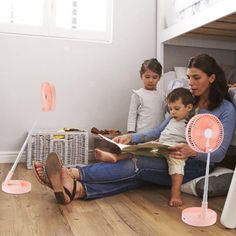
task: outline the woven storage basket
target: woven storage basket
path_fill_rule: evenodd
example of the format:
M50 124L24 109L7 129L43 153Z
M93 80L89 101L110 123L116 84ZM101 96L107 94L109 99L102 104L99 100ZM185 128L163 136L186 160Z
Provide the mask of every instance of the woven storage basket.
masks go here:
M69 166L73 166L77 164L88 164L88 131L70 132L59 132L51 130L34 130L30 138L28 143L26 155L27 161L27 168L32 169L32 161L37 160L45 163L47 157L50 152L55 152L59 155L62 160L64 165Z

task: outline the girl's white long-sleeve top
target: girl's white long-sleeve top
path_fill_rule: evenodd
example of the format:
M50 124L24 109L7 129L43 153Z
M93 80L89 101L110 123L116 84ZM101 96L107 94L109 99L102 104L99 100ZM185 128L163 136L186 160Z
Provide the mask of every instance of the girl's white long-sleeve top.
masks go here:
M147 90L143 88L141 88L137 90L133 90L133 95L132 93L131 99L128 118L127 129L128 132L139 132L158 127L164 119L164 117L166 110L165 101L165 97L164 93L160 90Z

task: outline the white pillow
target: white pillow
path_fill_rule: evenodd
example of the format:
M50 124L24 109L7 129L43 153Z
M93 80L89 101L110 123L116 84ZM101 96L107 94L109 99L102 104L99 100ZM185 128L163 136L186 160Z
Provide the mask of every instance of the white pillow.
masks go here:
M187 79L187 74L186 76L187 70L187 68L185 67L174 67L174 70L176 74L177 79Z
M174 71L171 71L164 73L157 85L157 88L163 91L165 95L169 94L167 92L169 83L172 81L176 80L177 79L176 77L176 73Z
M206 176L202 176L187 182L181 186L181 191L185 193L190 194L197 196L198 196L197 192L196 191L196 186L197 182L204 178ZM211 176L219 176L228 173L233 173L233 170L227 168L221 167L217 167L209 174L209 178Z
M177 88L180 88L181 87L189 89L188 80L184 78L180 79L178 79L171 81L168 85L167 90L167 94L168 94L173 90Z
M185 67L174 67L175 73L175 77L176 79L169 80L168 87L167 85L166 95L167 95L173 90L180 87L187 88L189 88L188 81L186 74L187 68Z

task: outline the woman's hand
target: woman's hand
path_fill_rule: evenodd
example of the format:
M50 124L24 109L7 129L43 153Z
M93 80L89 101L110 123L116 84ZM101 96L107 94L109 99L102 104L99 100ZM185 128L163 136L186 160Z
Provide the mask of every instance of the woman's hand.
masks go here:
M170 150L170 154L168 155L172 158L179 159L186 159L190 157L195 157L197 153L192 149L187 145L189 144L181 143L179 144L177 144L174 146L169 147L168 150Z
M125 135L118 136L112 139L114 141L118 143L125 144L129 144L131 141L131 135L129 134L123 134Z

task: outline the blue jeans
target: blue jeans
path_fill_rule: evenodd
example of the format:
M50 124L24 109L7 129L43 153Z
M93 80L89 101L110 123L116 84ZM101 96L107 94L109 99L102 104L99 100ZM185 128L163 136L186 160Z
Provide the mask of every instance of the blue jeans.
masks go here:
M124 192L128 190L138 188L142 186L147 182L151 182L160 185L171 186L171 179L168 173L168 166L165 158L163 157L157 158L143 157L135 158L124 160L119 161L115 163L102 163L104 162L89 165L84 167L76 167L80 170L81 182L85 189L86 195L85 199L89 199L98 198L106 196L112 195ZM205 167L206 163L198 160L192 159L188 159L185 166L184 183L205 174Z

